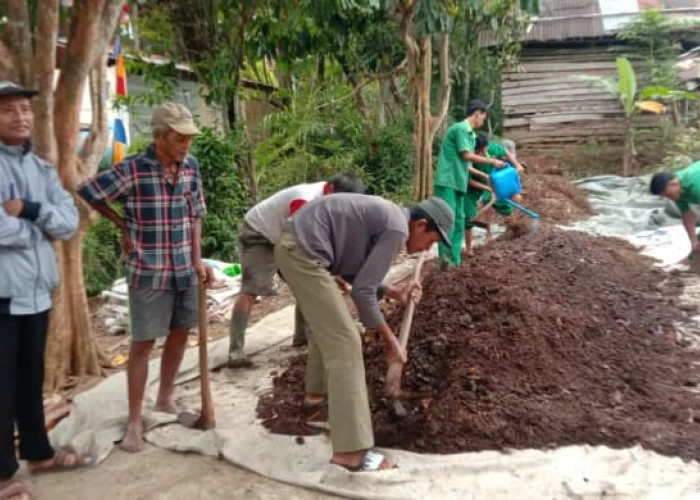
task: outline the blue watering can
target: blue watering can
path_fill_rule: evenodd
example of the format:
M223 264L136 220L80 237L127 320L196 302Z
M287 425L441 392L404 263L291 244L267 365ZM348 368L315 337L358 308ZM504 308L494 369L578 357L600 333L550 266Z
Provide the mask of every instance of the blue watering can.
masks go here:
M511 200L511 198L521 192L522 188L519 175L516 169L509 164L502 168L494 168L491 174L491 178L492 184L497 201L507 204L521 211L533 219L538 219L541 217L536 213Z

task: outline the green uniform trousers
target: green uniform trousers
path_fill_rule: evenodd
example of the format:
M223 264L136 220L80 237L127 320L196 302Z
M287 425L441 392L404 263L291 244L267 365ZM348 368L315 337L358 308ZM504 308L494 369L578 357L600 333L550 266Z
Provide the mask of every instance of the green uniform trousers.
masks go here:
M465 200L466 194L453 189L440 186L435 186L434 190L435 196L441 198L450 206L454 213L455 218L453 228L450 234L450 239L452 246L451 250L446 247L441 241L438 245L439 257L439 262L447 261L450 266L455 266L461 264L461 249L464 235L465 223Z
M361 341L346 302L333 277L317 260L307 254L299 245L295 235L285 232L275 249L276 261L295 297L308 326L308 350L306 380L306 392L310 394L328 394L330 436L334 452L349 452L372 448L374 440L366 383Z

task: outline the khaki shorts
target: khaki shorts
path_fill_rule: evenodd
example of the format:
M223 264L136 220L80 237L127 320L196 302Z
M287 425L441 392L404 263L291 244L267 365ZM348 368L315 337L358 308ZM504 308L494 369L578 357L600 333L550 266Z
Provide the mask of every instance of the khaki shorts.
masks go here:
M198 286L193 286L183 290L158 290L129 288L130 330L132 341L150 341L165 336L173 329L187 329L196 328L198 321Z
M262 234L252 227L245 221L239 229L239 253L242 270L242 284L240 293L258 296L268 296L274 294L274 277L277 271L274 254L274 244Z

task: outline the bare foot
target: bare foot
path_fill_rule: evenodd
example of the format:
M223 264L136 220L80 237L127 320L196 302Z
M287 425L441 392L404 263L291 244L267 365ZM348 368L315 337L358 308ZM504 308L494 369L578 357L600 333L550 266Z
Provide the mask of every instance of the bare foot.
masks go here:
M29 500L31 498L27 489L23 482L19 479L15 478L0 481L0 497L4 500Z
M145 445L143 438L143 422L141 421L137 423L128 423L126 431L123 439L119 446L120 449L127 452L134 453L140 452L144 449Z
M160 399L155 403L154 407L154 411L176 415L180 413L180 410L176 404L172 400L172 398L163 398L165 399Z

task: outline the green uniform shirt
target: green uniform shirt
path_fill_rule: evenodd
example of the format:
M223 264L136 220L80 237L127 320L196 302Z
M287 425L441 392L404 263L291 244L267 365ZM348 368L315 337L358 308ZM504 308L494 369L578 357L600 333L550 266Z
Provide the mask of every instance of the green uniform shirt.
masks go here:
M462 193L466 193L469 179L469 170L470 162L466 161L462 156L462 152L469 152L473 153L475 149L476 135L468 121L464 120L449 127L443 139L435 176L434 181L435 186L449 188Z
M487 148L485 156L489 158L501 159L506 157L506 149L501 144L494 142L490 142ZM494 165L487 163L480 163L473 166L480 171L490 175L494 167ZM469 185L468 190L469 193L482 193L483 190ZM483 179L474 179L476 180L483 183Z
M681 187L681 198L676 203L679 209L683 213L690 211L690 205L700 205L700 161L692 164L684 169L677 172L677 177L679 180Z

